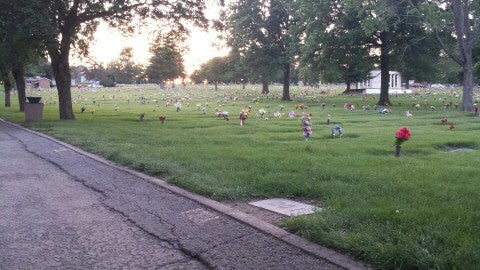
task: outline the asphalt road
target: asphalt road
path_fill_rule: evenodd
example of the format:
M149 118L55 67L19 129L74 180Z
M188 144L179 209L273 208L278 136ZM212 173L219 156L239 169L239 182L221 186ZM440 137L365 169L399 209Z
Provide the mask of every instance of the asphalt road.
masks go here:
M345 267L310 254L299 248L219 212L119 168L94 159L61 143L0 121L0 269L334 269L357 268L354 262L352 267Z

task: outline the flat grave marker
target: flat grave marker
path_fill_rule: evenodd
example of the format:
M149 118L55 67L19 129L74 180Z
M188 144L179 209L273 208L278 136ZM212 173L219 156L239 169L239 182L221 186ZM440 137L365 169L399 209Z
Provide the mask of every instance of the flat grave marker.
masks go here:
M297 202L288 199L276 198L268 199L249 203L249 204L272 211L278 213L288 216L294 216L312 214L316 211L320 211L322 209L315 206L303 203Z

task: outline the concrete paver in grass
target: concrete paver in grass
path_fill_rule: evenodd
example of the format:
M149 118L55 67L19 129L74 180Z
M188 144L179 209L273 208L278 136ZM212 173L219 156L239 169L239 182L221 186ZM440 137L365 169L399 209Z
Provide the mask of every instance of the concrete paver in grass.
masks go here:
M249 204L262 208L275 212L288 216L296 216L301 215L312 214L317 211L319 211L322 209L315 206L303 203L293 201L288 199L278 198L274 198L272 199L268 199L249 203Z

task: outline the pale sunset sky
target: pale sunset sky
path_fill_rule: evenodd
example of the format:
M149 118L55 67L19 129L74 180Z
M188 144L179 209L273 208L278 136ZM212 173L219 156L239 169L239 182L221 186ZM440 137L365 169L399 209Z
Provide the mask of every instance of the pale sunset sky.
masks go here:
M89 57L105 65L109 62L118 58L122 49L126 47L132 47L134 60L137 63L147 64L150 57L149 47L151 42L155 37L151 27L140 27L139 31L131 36L123 36L121 32L115 29L109 28L107 24L101 23L94 37L94 39L90 44L90 50ZM226 55L229 51L225 47L221 48L214 44L221 44L221 41L217 40L217 33L211 29L207 32L200 29L192 27L190 35L186 41L186 45L189 49L184 58L184 63L187 74L189 74L213 57ZM206 17L210 19L218 19L219 12L219 8L215 0L206 0L207 6ZM75 60L71 63L75 65L79 63Z

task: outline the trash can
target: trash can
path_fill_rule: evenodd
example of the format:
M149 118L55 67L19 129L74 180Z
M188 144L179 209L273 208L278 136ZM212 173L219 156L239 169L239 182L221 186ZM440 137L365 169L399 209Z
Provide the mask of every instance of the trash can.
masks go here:
M43 118L43 110L44 104L40 102L41 97L27 97L28 102L26 103L24 108L25 110L25 121L28 122L37 121L41 121Z

